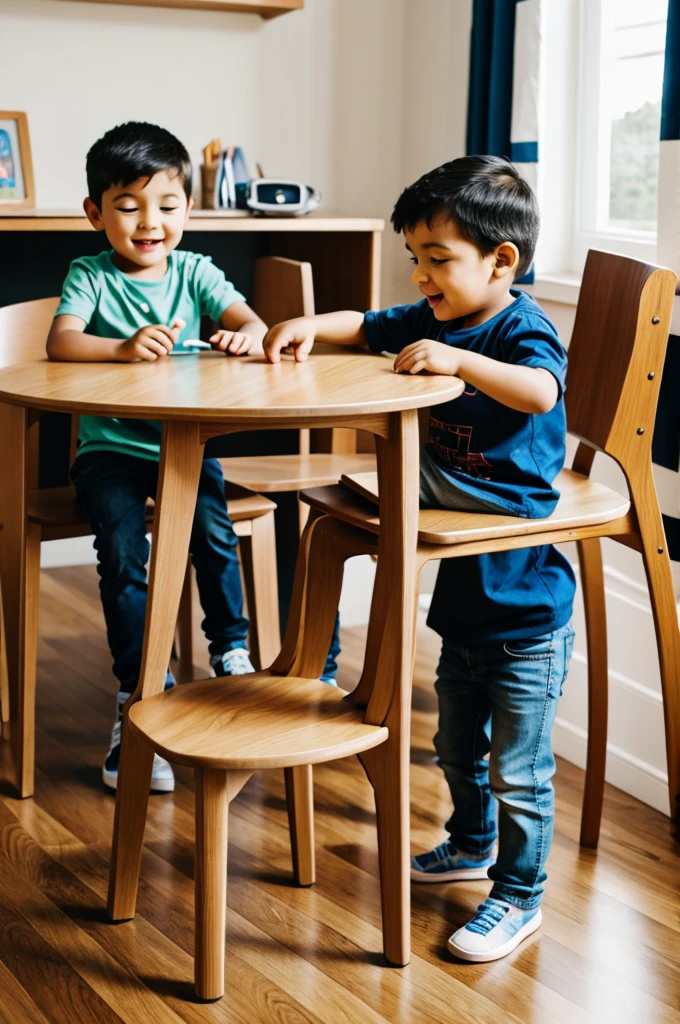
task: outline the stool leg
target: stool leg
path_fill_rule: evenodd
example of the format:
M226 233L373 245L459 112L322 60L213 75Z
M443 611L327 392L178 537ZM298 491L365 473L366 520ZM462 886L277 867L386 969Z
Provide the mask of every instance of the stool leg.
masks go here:
M9 722L9 684L6 639L4 616L2 602L2 591L0 586L0 722L4 724ZM3 730L0 727L0 736Z
M281 650L274 513L273 511L252 520L250 536L243 536L239 540L250 623L250 648L256 668L263 669L269 667Z
M188 559L181 595L177 623L176 634L179 648L178 667L181 681L190 681L193 677L194 654L193 645L193 585L191 560Z
M387 610L389 591L385 573L376 572L367 633L367 639L362 674L358 684L352 695L355 702L362 707L367 707L372 692L380 655L380 650Z
M374 791L377 824L384 954L388 962L401 967L410 962L410 905L409 842L410 838L409 807L409 767L407 746L398 735L393 737L391 732L387 742L358 755Z
M601 821L605 777L608 715L608 662L606 609L600 538L577 541L587 634L588 676L588 741L586 775L582 811L580 842L582 847L597 848Z
M195 770L196 845L195 862L195 989L199 999L218 1000L224 993L225 939L227 874L228 791L226 770L198 766Z
M284 769L288 815L294 876L300 886L309 886L315 883L315 868L312 765Z
M113 921L134 918L142 854L143 841L154 756L154 750L140 735L132 730L124 716L114 823L114 841L110 871L108 899L108 914Z

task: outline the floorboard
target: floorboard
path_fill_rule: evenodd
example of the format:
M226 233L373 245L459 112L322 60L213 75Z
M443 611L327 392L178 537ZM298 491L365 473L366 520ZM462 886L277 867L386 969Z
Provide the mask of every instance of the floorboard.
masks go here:
M216 1004L200 1004L193 997L193 785L190 771L178 768L176 794L151 797L136 919L112 926L104 914L114 799L101 785L100 771L113 718L115 695L94 567L71 567L42 573L38 680L36 797L20 802L0 783L0 1024L261 1024L680 1024L680 848L668 818L608 786L600 850L581 851L578 838L583 772L558 760L555 840L549 859L543 928L511 956L490 966L455 963L444 951L448 934L467 919L489 888L481 882L413 887L413 962L403 970L383 967L373 795L357 760L348 759L314 769L318 884L307 890L293 886L282 772L266 772L254 777L232 804L229 841L226 997ZM438 639L420 624L413 704L411 804L414 853L443 839L442 824L450 813L447 788L435 763L432 738L437 722L433 685ZM340 682L351 690L359 676L365 630L344 630ZM196 620L197 672L207 672L207 657Z

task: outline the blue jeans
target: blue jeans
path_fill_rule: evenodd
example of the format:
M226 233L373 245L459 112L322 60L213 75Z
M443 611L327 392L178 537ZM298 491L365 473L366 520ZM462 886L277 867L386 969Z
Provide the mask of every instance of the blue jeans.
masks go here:
M146 539L145 506L148 497L155 498L158 484L159 465L157 461L111 452L87 453L77 458L70 472L79 500L87 513L95 538L101 595L114 671L122 692L133 693L140 673L147 595L147 565L150 547ZM202 626L208 640L210 655L220 655L231 649L245 647L249 624L243 613L243 598L236 537L227 511L221 467L216 459L205 459L202 466L190 543L190 551L196 575L200 599L205 615Z
M557 705L572 653L574 633L569 625L529 640L517 640L486 647L464 648L444 641L435 686L439 699L439 728L434 740L439 764L445 773L455 809L446 826L454 845L465 852L482 855L490 853L498 839L498 859L488 874L493 883L491 895L526 910L539 905L546 876L545 865L551 845L554 813L554 793L551 780L556 768L550 738Z

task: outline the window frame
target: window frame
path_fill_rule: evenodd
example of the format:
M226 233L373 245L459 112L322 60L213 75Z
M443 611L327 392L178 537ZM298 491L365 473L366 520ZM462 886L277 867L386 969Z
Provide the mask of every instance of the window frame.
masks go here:
M605 207L608 200L610 152L608 138L600 133L602 101L602 49L604 14L602 0L579 0L578 19L579 58L576 69L577 83L576 96L577 142L572 253L572 268L583 267L588 249L595 248L618 252L648 262L655 262L657 257L658 232L636 231L632 229L603 229L597 227L597 210ZM586 158L588 153L596 153L594 162Z

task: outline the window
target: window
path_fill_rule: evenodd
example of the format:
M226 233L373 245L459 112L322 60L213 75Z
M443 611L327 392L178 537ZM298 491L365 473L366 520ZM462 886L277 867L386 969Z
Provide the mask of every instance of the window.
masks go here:
M659 143L664 54L668 0L580 0L580 17L577 168L573 257L573 269L581 270L588 247L596 247L619 251L653 262L656 258L657 198Z

